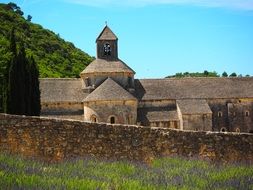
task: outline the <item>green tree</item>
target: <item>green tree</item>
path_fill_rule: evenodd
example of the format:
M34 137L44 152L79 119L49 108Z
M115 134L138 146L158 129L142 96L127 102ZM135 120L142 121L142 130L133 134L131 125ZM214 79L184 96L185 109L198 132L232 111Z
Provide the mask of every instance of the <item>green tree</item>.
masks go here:
M230 77L237 77L237 74L234 72L230 74Z
M23 14L24 16L24 14L20 7L18 6L16 6L18 5L12 2L11 2L7 4L9 5L8 6L14 11L18 14L22 16Z
M31 22L32 18L32 16L30 15L27 16L27 21L30 22Z
M204 76L208 76L209 74L209 72L205 70L203 74Z
M39 79L39 73L37 65L32 55L28 59L29 64L27 66L27 72L28 72L26 80L27 80L27 88L26 92L27 92L26 98L27 106L26 115L28 115L39 116L40 114L41 107L40 102L40 98Z
M225 70L222 74L222 77L228 77L227 71L226 73Z
M12 60L10 65L9 76L9 84L8 88L9 94L8 93L9 99L9 104L7 113L14 114L23 115L21 114L26 114L26 74L27 74L26 70L26 66L27 62L25 50L23 44L21 44L21 46L17 56L14 56Z
M10 79L9 75L11 66L13 69L13 65L17 64L16 63L17 55L17 51L15 35L15 30L16 29L12 28L9 35L9 40L10 42L9 49L11 53L11 57L6 66L4 70L3 85L2 89L3 87L3 111L6 113L10 113L10 87L11 89L9 81Z

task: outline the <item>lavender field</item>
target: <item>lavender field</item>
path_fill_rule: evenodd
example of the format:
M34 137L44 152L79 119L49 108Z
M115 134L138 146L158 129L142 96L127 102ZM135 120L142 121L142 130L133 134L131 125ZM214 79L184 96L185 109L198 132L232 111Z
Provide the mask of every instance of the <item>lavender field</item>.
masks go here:
M111 190L132 189L137 190L170 189L202 189L207 190L220 189L243 189L241 190L253 189L253 166L248 164L234 164L220 165L194 159L190 160L176 157L159 159L155 160L149 165L119 161L103 161L89 158L72 160L54 164L45 163L33 160L26 159L16 156L12 156L4 154L0 154L0 189L91 189L100 190L105 189Z

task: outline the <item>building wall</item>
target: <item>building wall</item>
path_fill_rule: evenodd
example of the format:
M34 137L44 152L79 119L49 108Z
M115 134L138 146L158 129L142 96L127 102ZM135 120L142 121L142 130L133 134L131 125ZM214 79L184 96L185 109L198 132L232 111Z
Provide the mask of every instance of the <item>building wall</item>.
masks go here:
M168 107L169 110L174 110L178 109L176 107L176 100L148 100L144 101L142 99L139 103L138 107L141 108L157 107Z
M182 115L183 125L183 130L187 130L204 131L212 131L212 114L197 114L193 115Z
M41 105L41 116L46 117L55 118L70 119L79 120L83 120L83 103L67 102L61 102L49 103L42 102Z
M204 115L194 115L190 116L184 115L185 116L180 115L180 111L179 108L176 108L175 100L163 100L143 101L139 102L138 107L145 108L154 107L159 108L159 107L163 108L166 107L170 110L174 110L178 109L180 124L179 122L180 129L192 130L196 130L209 129L212 124L212 131L219 131L224 128L228 131L253 132L253 99L213 99L207 101L213 113L212 116L212 121L208 120L210 116L208 114L206 120L203 120ZM65 102L42 102L42 110L41 115L44 116L71 119L84 120L89 121L92 113L88 108L83 106L83 103ZM123 123L128 124L129 122L128 115L131 115L130 124L136 124L136 119L137 115L136 108L136 102L131 105L120 103L114 108L112 107L115 105L110 102L108 105L102 104L94 104L94 110L96 110L97 115L101 115L101 121L105 122L109 121L105 119L112 115L118 114L117 118L119 118L119 123ZM172 124L160 121L158 122L154 122L149 126L166 127L170 126ZM83 118L83 114L85 109L88 114L86 118ZM175 128L179 127L177 121L174 125ZM244 115L247 110L249 112L249 116ZM219 116L219 111L223 115Z
M179 120L180 128L182 131L183 129L183 116L181 110L178 105L177 103L177 111Z
M232 131L252 132L253 132L253 103L251 102L244 102L242 103L229 103L228 106L229 127L229 130Z
M208 100L208 103L213 113L212 121L213 127L213 131L219 131L223 129L226 129L226 131L235 131L237 127L238 128L239 128L241 132L248 132L252 131L253 121L253 100L249 98L250 99L244 99L242 100L238 98L238 99L234 98L236 99L216 99ZM249 111L249 117L245 117L245 111ZM220 117L219 112L223 114ZM236 112L236 117L234 116L234 112ZM235 105L233 106L230 105Z
M150 122L149 126L152 127L168 128L175 129L180 129L180 122L178 121L153 121L155 122Z
M101 59L113 60L117 60L118 56L118 49L117 40L100 40L98 41L97 42L97 57ZM105 56L104 53L104 44L107 43L110 45L111 51L111 55L109 56Z
M91 121L91 119L94 115L97 119L97 122L101 122L110 123L110 117L114 116L116 120L115 123L124 124L136 124L137 110L137 101L129 100L127 101L105 101L89 102L84 104L84 121Z
M253 164L253 134L224 133L200 132L175 130L162 128L151 128L134 126L120 125L111 125L105 124L63 120L34 117L14 116L10 115L0 114L0 152L5 151L31 157L52 161L72 158L77 157L94 156L98 158L124 160L135 160L149 162L155 158L172 156L174 155L207 159L221 162L234 161L246 161Z

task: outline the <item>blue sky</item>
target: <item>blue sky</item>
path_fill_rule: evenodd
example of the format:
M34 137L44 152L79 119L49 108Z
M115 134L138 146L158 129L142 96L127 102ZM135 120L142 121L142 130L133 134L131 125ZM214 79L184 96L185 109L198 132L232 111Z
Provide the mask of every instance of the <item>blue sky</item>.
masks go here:
M95 40L107 21L109 26L119 38L119 57L136 71L136 78L160 78L180 72L201 72L205 70L221 73L226 70L229 74L233 72L244 75L248 74L253 75L253 0L144 0L126 0L122 1L118 0L12 0L17 3L25 13L33 16L32 21L59 34L64 39L72 42L79 48L93 56L96 56L95 45ZM8 3L10 1L0 0L2 2Z

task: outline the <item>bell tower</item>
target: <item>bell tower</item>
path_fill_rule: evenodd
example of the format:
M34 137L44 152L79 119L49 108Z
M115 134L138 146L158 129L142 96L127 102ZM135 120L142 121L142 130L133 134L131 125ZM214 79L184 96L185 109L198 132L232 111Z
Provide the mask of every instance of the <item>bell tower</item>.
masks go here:
M90 63L80 74L82 80L82 84L84 92L90 93L102 84L108 77L115 81L122 87L129 92L134 90L134 77L135 73L128 65L118 58L118 38L106 24L102 31L99 35L96 40L97 54L97 58Z
M104 59L110 61L114 61L118 60L118 39L117 37L107 25L106 25L96 40L97 46L97 58L100 59Z

